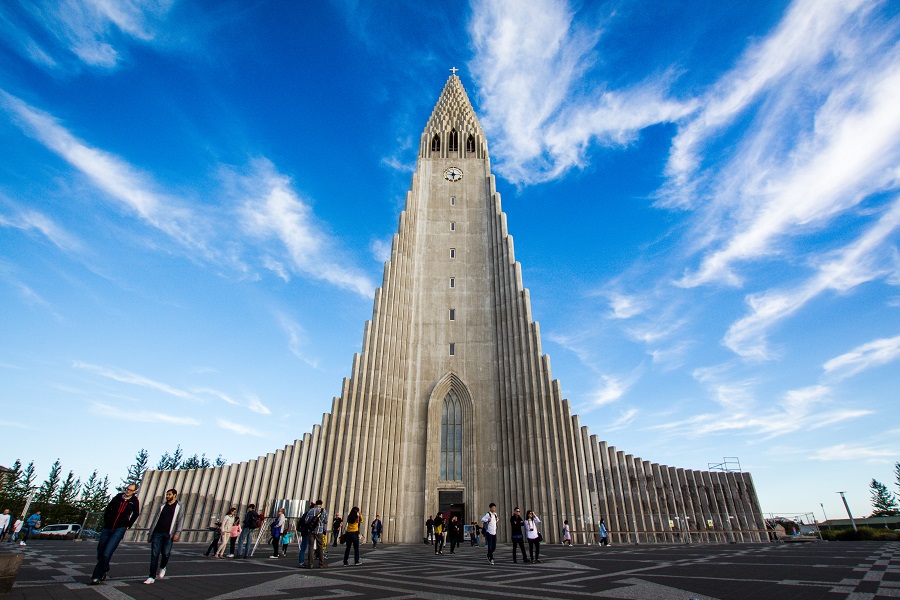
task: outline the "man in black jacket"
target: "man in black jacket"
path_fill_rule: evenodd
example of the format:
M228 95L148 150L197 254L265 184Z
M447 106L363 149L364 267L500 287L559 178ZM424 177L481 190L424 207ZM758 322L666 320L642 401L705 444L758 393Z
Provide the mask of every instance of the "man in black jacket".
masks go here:
M259 526L261 519L259 514L255 509L255 504L249 504L248 509L246 513L242 524L243 526L240 536L238 539L237 546L236 558L248 558L250 553L253 540L253 536L255 531Z
M137 488L135 484L129 484L123 493L115 495L105 509L103 527L99 539L97 549L97 563L92 573L91 585L96 585L106 578L110 567L109 563L114 552L127 531L137 519L140 513L140 504L136 492Z

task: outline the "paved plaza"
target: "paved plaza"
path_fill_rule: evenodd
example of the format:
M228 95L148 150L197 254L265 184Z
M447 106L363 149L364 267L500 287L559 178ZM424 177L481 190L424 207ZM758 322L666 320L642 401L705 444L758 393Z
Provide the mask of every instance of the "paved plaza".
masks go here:
M151 598L179 599L298 598L429 598L433 599L512 598L523 599L588 597L644 600L833 599L874 600L900 597L900 542L844 542L793 544L577 547L543 546L542 564L513 564L510 546L498 546L496 566L488 565L482 548L464 546L451 556L448 547L440 557L424 544L363 548L360 566L343 566L341 548L330 548L330 567L320 570L298 569L296 545L285 559L269 559L265 546L257 549L257 558L242 560L205 558L202 553L206 545L175 544L166 578L151 585L142 585L149 566L149 545L124 542L115 553L109 580L100 586L86 585L95 560L95 542L35 541L26 547L0 546L1 551L23 551L25 558L16 585L4 599L105 598L116 600Z

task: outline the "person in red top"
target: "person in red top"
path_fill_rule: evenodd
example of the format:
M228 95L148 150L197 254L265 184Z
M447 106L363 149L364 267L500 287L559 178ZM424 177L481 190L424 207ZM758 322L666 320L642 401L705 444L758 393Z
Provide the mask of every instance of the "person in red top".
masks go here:
M121 494L117 494L109 503L104 513L104 521L97 548L97 563L94 569L90 585L97 585L106 579L110 567L109 563L114 552L127 531L137 519L140 513L140 503L136 494L137 488L135 484L129 484Z

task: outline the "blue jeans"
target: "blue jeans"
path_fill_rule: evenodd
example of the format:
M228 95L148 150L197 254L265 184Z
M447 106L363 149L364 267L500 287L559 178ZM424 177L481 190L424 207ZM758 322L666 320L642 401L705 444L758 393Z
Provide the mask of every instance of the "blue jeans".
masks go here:
M486 532L484 534L485 540L485 544L487 548L487 557L489 560L493 560L493 556L496 546L496 542L497 536Z
M121 528L111 529L103 528L98 541L97 552L97 563L93 571L92 579L101 579L110 569L109 563L113 554L127 531L127 527L119 527Z
M166 568L171 551L173 541L171 536L167 533L153 533L151 536L151 561L149 574L149 578L156 579L158 570Z
M374 534L374 532L371 536L372 543L374 547L377 547L380 536L379 534Z
M26 525L24 526L23 527L23 536L21 541L26 542L29 538L33 530L30 526Z
M309 537L306 535L300 535L301 541L300 545L299 558L299 564L305 564L307 547L308 547Z
M243 528L238 539L236 556L246 558L251 551L252 541L252 537L255 529Z

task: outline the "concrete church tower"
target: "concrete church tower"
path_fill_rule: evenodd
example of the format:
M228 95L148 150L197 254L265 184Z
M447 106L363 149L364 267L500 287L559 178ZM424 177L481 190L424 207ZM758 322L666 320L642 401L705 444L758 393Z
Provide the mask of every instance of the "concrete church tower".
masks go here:
M167 487L179 488L188 518L184 527L204 528L231 505L244 507L252 501L269 513L277 502L292 507L321 497L330 515L359 506L367 519L382 514L385 542L421 542L427 516L450 509L466 523L478 519L494 501L504 522L515 506L534 510L542 518L547 541L558 541L564 518L575 531L593 531L603 517L617 542L678 541L692 535L711 540L757 540L764 525L750 475L741 472L687 471L644 461L608 446L581 426L551 375L549 358L542 354L538 323L534 322L490 165L487 142L461 82L453 70L422 134L416 168L381 286L376 292L372 319L365 324L362 351L354 357L351 374L320 425L286 448L248 462L191 471L147 471L141 491L144 527ZM592 540L591 534L578 533L575 542ZM508 527L501 527L501 540L508 538Z

